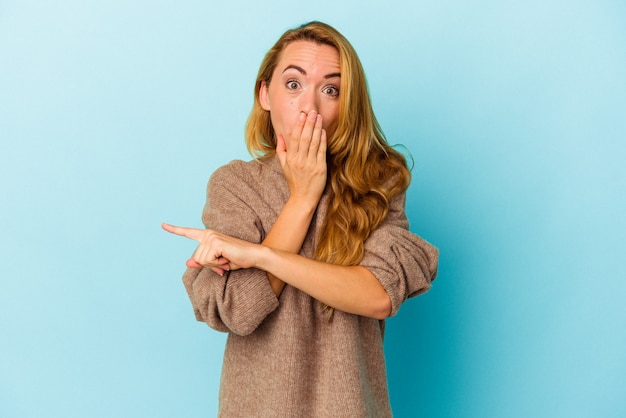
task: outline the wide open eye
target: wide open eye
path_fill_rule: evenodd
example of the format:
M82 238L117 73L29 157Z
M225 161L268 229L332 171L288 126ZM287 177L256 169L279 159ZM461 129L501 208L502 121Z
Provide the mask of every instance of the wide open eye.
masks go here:
M287 89L290 90L296 90L300 88L300 83L296 80L288 80L286 84Z
M331 85L323 87L323 91L324 93L332 97L337 97L339 94L339 89L336 87Z

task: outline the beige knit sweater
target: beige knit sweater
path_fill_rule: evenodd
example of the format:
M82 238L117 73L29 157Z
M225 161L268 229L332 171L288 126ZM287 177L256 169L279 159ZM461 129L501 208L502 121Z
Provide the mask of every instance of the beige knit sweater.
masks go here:
M384 322L336 310L330 323L321 303L287 284L279 298L274 295L265 272L255 269L244 269L230 272L221 277L208 269L187 269L183 279L197 318L217 330L229 333L225 350L219 399L219 417L391 417L383 347ZM277 157L249 162L234 161L216 171L209 180L207 201L202 218L206 227L252 242L261 242L272 226L289 196L289 190ZM409 231L404 208L404 194L393 199L388 216L366 241L364 258L360 264L368 268L379 280L390 296L392 303L392 315L396 314L402 302L429 289L431 281L436 277L438 250ZM323 194L301 250L302 255L312 258L328 202L328 194Z

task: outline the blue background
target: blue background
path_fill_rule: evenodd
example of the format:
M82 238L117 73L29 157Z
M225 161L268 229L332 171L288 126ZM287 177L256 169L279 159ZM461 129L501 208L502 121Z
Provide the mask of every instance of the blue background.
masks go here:
M389 320L386 347L392 405L397 417L626 417L626 311L625 307L626 169L626 4L622 1L383 1L251 2L78 0L48 1L0 1L0 417L198 417L215 415L224 336L195 321L180 278L193 243L161 232L160 221L199 227L206 182L213 169L235 158L247 159L242 132L251 105L254 78L263 54L284 30L314 18L329 22L345 34L359 52L367 73L375 109L390 142L404 144L415 158L414 179L408 195L408 212L414 231L441 248L439 277L429 293L404 304L398 316Z

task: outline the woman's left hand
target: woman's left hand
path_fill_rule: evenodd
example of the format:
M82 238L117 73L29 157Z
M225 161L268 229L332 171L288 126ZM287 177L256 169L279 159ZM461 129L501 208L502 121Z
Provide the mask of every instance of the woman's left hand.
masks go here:
M300 204L302 203L314 209L317 205L325 187L327 176L326 154L327 146L326 132L323 128L322 116L315 111L311 111L307 114L301 113L291 133L285 137L281 133L277 134L277 143L276 152L289 187L290 197Z
M252 267L255 265L255 251L260 245L251 243L208 229L199 229L174 226L163 222L162 227L165 231L194 240L198 241L199 245L194 254L185 264L191 268L208 268L221 275L226 271Z

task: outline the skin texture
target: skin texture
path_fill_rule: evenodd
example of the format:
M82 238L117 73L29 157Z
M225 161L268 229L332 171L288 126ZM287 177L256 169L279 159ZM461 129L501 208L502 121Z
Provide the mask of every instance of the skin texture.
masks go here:
M254 267L266 271L274 293L279 296L286 282L331 307L351 313L382 319L390 315L391 301L382 286L370 271L360 266L341 266L308 259L297 254L302 246L314 212L325 187L327 175L326 158L327 136L332 134L336 128L339 114L340 75L339 54L335 48L308 41L294 41L284 48L271 79L260 84L259 98L262 108L269 112L277 142L276 152L289 187L290 196L273 226L261 244L250 243L210 230L178 227L166 224L161 225L166 231L198 241L199 246L186 266L194 268L210 268L220 275L229 270Z

